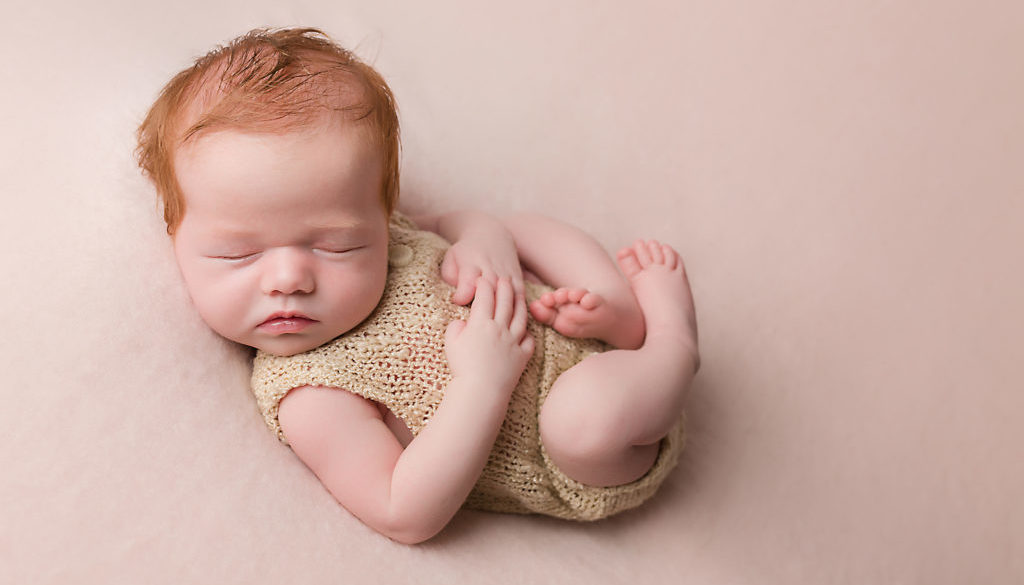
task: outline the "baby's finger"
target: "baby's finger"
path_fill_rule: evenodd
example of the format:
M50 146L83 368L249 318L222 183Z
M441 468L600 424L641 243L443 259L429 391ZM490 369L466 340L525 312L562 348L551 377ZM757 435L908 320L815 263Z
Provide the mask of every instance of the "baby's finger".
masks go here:
M470 312L470 321L479 320L489 320L494 318L495 302L495 293L493 285L484 278L479 278L476 283L476 290L475 294Z
M525 299L517 298L514 304L514 310L511 321L509 325L509 329L514 339L521 340L527 330L528 316L528 310L525 303Z
M512 292L512 283L507 279L498 279L498 287L495 299L495 322L504 327L508 327L511 320L512 322L512 310L515 297Z
M445 339L446 345L451 345L452 341L458 337L464 329L466 325L466 322L461 320L457 320L450 322L445 331Z
M498 275L493 271L485 268L481 269L479 273L480 277L485 279L494 286L497 287Z
M517 303L525 303L525 284L523 279L521 276L517 278L513 277L511 281L514 293L515 299Z
M442 280L453 287L458 284L458 267L454 255L451 250L451 247L445 255L440 268Z
M468 304L474 297L476 290L476 286L479 276L479 272L474 270L464 270L459 275L459 280L457 288L453 295L452 300L455 304L464 305Z
M519 345L522 350L527 357L533 354L535 349L535 342L532 336L527 332Z

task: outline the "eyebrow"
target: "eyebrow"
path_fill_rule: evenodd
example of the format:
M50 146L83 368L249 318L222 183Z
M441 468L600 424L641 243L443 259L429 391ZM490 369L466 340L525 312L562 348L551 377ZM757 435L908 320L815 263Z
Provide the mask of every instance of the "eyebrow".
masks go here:
M306 225L308 228L314 231L319 232L342 230L356 230L366 225L366 221L348 219L350 220L337 221L326 223L319 223Z

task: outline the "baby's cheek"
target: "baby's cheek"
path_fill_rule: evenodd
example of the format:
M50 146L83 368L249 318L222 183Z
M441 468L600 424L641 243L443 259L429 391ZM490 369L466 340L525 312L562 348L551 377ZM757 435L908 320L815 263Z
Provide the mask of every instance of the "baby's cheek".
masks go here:
M206 280L201 278L191 283L190 292L192 300L204 322L212 329L222 336L235 340L239 333L239 327L240 317L243 312L243 297L237 294L234 288L228 283Z

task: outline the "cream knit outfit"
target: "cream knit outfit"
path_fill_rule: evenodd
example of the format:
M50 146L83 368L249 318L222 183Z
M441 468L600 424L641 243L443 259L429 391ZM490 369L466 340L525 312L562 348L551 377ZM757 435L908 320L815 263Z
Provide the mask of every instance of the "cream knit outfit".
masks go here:
M252 388L268 426L287 444L278 420L279 402L291 389L306 385L339 387L386 406L416 434L424 428L439 405L451 377L444 349L444 332L451 320L467 318L469 309L450 303L452 288L441 280L439 266L450 244L434 233L417 230L411 221L395 213L390 230L389 271L386 287L379 305L363 323L330 342L301 354L285 357L258 352L254 361ZM528 327L537 347L511 397L507 413L483 471L464 505L470 508L513 513L538 513L575 520L597 520L636 506L652 496L674 466L685 441L682 418L664 440L653 468L643 477L629 484L611 487L591 487L575 481L556 468L539 440L538 413L557 376L589 355L607 349L600 341L569 339L531 318ZM550 289L527 282L527 302Z

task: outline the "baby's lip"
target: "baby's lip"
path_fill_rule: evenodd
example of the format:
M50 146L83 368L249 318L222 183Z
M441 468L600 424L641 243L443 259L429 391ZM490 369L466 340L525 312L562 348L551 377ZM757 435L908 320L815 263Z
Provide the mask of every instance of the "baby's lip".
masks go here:
M316 320L294 311L280 311L271 315L258 325L257 328L271 333L296 333L317 322Z
M301 313L293 311L278 311L269 316L265 319L264 323L277 319L288 319L293 318L309 320L314 320L309 317Z

